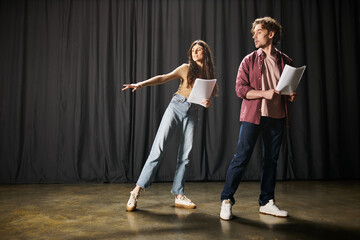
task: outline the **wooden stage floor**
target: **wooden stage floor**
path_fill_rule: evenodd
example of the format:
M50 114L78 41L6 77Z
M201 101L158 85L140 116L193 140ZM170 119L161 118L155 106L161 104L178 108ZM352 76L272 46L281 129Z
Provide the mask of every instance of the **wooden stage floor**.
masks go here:
M0 185L0 239L112 239L274 239L360 239L360 181L279 181L276 188L276 202L279 207L289 212L290 217L285 219L259 214L258 209L259 182L242 182L235 196L237 202L233 207L233 213L235 217L232 221L223 221L219 219L220 203L220 194L224 182L186 182L186 195L197 204L197 208L193 210L174 208L174 198L170 192L171 183L154 183L150 190L143 191L139 200L137 212L126 212L125 207L130 191L135 184L24 184L12 185L4 184Z

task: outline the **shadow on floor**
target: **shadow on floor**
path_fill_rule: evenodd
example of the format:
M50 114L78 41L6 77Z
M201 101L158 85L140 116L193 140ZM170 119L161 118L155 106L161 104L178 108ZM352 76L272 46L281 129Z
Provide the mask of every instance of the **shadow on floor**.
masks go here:
M130 228L127 232L122 231L122 235L126 237L139 236L159 236L168 237L170 236L187 238L196 235L198 239L212 239L229 238L252 239L256 238L272 239L276 238L285 239L360 239L360 229L348 229L334 225L307 221L292 217L286 218L278 218L271 216L259 214L259 221L251 220L235 216L232 221L224 221L214 216L187 209L174 208L174 213L161 213L140 209L133 212L127 212L126 215Z

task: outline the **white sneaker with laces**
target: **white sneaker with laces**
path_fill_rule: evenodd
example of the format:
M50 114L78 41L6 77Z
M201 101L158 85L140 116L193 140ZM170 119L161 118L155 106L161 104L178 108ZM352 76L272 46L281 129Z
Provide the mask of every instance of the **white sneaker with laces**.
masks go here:
M272 215L272 216L281 217L288 217L288 212L284 210L280 210L275 204L273 199L271 199L266 205L262 206L260 206L259 212L263 214Z
M196 208L196 204L194 203L184 195L183 195L179 198L175 197L175 207L180 207L193 209Z
M226 200L223 200L222 202L220 215L220 219L224 220L228 221L226 220L231 220L232 218L232 205L233 205L231 201L230 200L230 199Z
M130 193L130 197L126 206L127 211L129 211L130 212L135 210L137 205L137 201L140 196L140 194L135 194L132 190Z

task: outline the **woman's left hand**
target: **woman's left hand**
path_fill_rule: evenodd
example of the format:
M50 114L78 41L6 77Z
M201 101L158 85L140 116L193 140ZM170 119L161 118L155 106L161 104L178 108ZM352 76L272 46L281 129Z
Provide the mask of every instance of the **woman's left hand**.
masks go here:
M209 108L211 105L211 99L204 99L201 103L201 105L202 103L205 108Z

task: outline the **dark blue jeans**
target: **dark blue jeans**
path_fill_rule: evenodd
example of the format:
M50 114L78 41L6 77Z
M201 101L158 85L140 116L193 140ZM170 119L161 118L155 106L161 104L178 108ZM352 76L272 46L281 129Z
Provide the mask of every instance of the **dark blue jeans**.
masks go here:
M221 196L221 200L230 199L234 204L235 202L234 195L240 183L244 171L250 159L258 137L261 130L262 136L262 162L261 177L260 181L261 185L261 193L259 199L259 204L262 206L268 203L269 199L274 199L274 194L276 179L277 162L282 141L283 133L284 119L277 119L266 117L262 117L259 125L247 122L242 122L240 129L239 137L237 147L237 151L230 164L227 172L225 184Z

